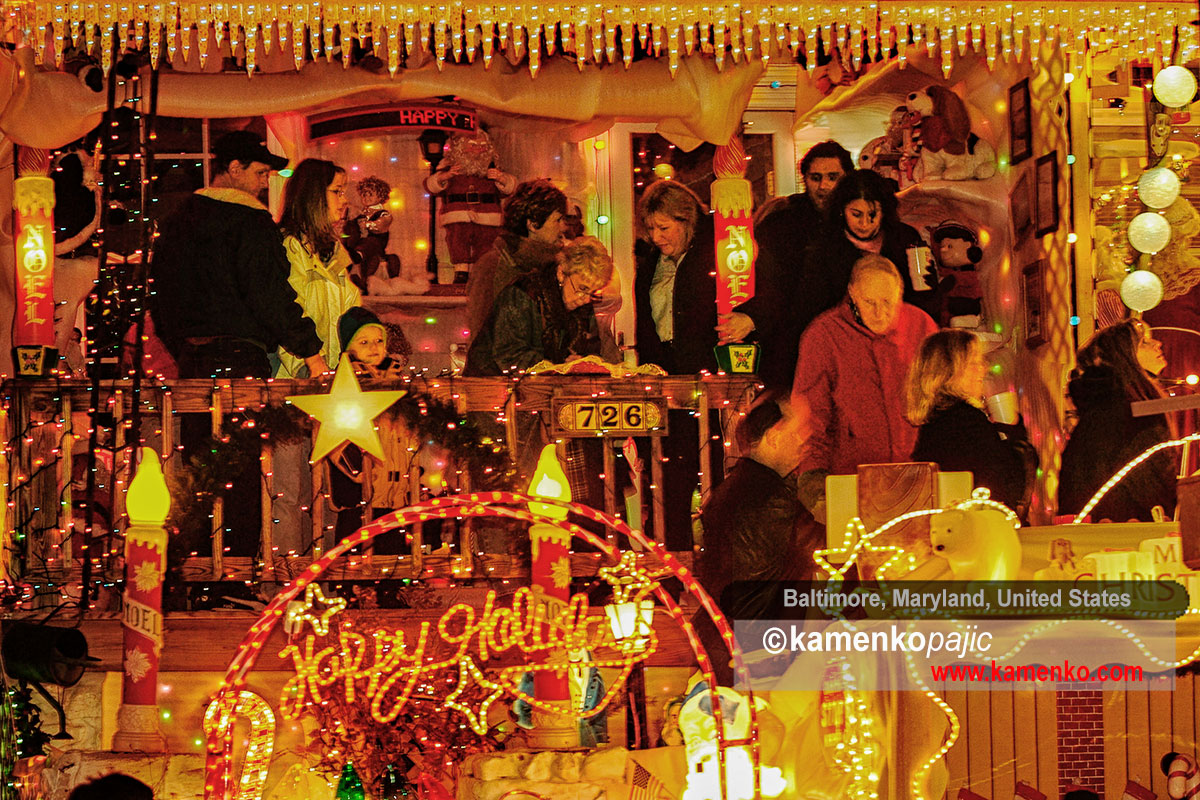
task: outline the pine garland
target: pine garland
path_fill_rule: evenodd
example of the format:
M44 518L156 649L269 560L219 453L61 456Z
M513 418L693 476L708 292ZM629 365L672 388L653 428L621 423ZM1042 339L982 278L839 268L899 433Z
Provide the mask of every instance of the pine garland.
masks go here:
M261 440L268 439L276 445L306 440L311 434L311 419L289 404L244 411L225 420L220 439L213 439L207 451L190 454L186 468L176 471L171 484L172 514L168 524L178 532L170 538L169 561L172 571L178 570L187 556L194 552L206 552L211 538L211 517L214 500L225 495L232 483L258 462ZM412 390L410 385L409 392L384 413L397 412L422 441L433 441L449 452L452 461L468 472L476 491L511 489L515 478L515 469L503 442L494 440L451 404L423 392Z

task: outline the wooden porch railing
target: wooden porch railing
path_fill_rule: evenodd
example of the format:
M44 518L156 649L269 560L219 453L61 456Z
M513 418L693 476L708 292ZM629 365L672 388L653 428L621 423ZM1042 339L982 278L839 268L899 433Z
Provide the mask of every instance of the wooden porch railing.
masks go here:
M9 580L78 581L83 522L73 517L72 452L78 439L87 440L90 384L82 380L57 381L10 381L3 385L5 403L0 415L8 443L0 470L7 477L2 534L7 544L3 568ZM545 419L566 400L635 404L648 398L659 399L669 409L691 410L698 415L701 495L710 491L712 449L700 445L723 436L711 427L709 411L720 412L723 431L732 431L732 424L757 390L753 377L719 375L698 377L642 377L623 379L593 376L528 376L517 379L479 379L417 376L410 382L363 382L363 389L410 388L452 405L460 412L490 412L505 422L508 441L515 441L517 416L538 411ZM165 455L164 470L170 479L185 462L178 446L180 419L186 415L205 415L216 434L229 413L282 405L288 395L326 392L328 381L242 380L180 380L143 386L140 393L142 429L136 437L128 424L135 400L129 381L106 382L101 393L100 410L109 412L116 421L112 454L111 532L124 530L124 491L131 476L129 458L138 437ZM275 468L273 444L264 440L261 457L262 513L257 557L230 557L224 540L225 510L218 499L211 514L211 551L194 553L181 566L186 581L239 580L290 580L322 552L331 514L325 469L313 468L312 525L299 552L281 553L274 539ZM459 540L449 555L422 552L420 535L412 536L411 550L403 555L377 555L370 551L346 561L332 579L399 579L431 576L517 578L523 570L510 554L482 552L471 539L471 526L461 526ZM656 531L663 532L662 436L649 436L650 494L644 499ZM625 517L619 498L613 447L605 447L603 511ZM110 542L109 552L89 551L94 576L110 580L118 577L116 537L100 537L98 529L90 540ZM595 565L581 553L572 568L581 574L594 574ZM416 468L410 470L408 502L421 496ZM452 490L470 491L466 470L449 481ZM728 439L716 452L728 453Z

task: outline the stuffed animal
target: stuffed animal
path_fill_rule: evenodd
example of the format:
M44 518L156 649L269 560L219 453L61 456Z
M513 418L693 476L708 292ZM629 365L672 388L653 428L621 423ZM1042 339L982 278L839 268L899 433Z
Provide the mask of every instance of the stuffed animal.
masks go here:
M455 273L454 283L465 283L471 266L491 248L502 223L501 198L512 193L517 182L515 177L496 168L497 153L486 132L479 130L469 133L457 133L449 139L440 168L424 182L430 194L443 194L440 216Z
M930 520L930 540L934 554L946 559L955 579L961 581L992 580L1012 580L1017 579L1022 560L1021 545L1013 524L998 510L988 508L984 509L951 509L935 514Z
M993 146L970 131L970 122L965 103L952 90L932 85L923 90L912 92L907 97L905 106L908 111L919 113L922 118L919 127L921 150L922 179L964 180L989 178L996 173L996 157Z
M929 231L939 280L938 289L941 299L938 322L943 327L975 328L979 326L982 314L982 290L977 268L983 255L976 232L963 223L948 219Z
M896 107L890 115L884 136L871 140L862 148L859 158L859 169L871 169L892 180L902 189L916 182L915 172L918 165L920 152L918 132L920 116L902 105Z

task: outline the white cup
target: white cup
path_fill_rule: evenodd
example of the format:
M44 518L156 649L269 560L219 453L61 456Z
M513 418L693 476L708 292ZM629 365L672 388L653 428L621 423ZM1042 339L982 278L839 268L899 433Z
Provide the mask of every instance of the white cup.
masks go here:
M1019 416L1018 398L1016 393L1012 391L1006 391L987 397L986 404L988 413L993 422L1004 424L1015 424Z

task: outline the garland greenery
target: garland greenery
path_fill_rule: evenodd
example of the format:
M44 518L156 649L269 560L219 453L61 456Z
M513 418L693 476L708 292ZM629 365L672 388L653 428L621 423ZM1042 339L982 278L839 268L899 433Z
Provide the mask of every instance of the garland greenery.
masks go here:
M175 530L170 540L168 557L171 571L178 571L184 559L193 553L207 553L211 536L211 518L214 499L225 496L236 480L257 467L261 442L268 439L277 446L308 439L311 434L311 420L291 404L243 411L228 418L223 425L220 438L211 439L209 447L190 455L185 468L176 471L171 484L172 514L167 524ZM508 489L514 484L515 470L503 442L491 436L472 419L458 412L454 405L419 391L413 391L411 385L407 394L391 406L388 413L397 413L423 442L431 441L448 450L451 460L469 473L474 490L485 491Z

